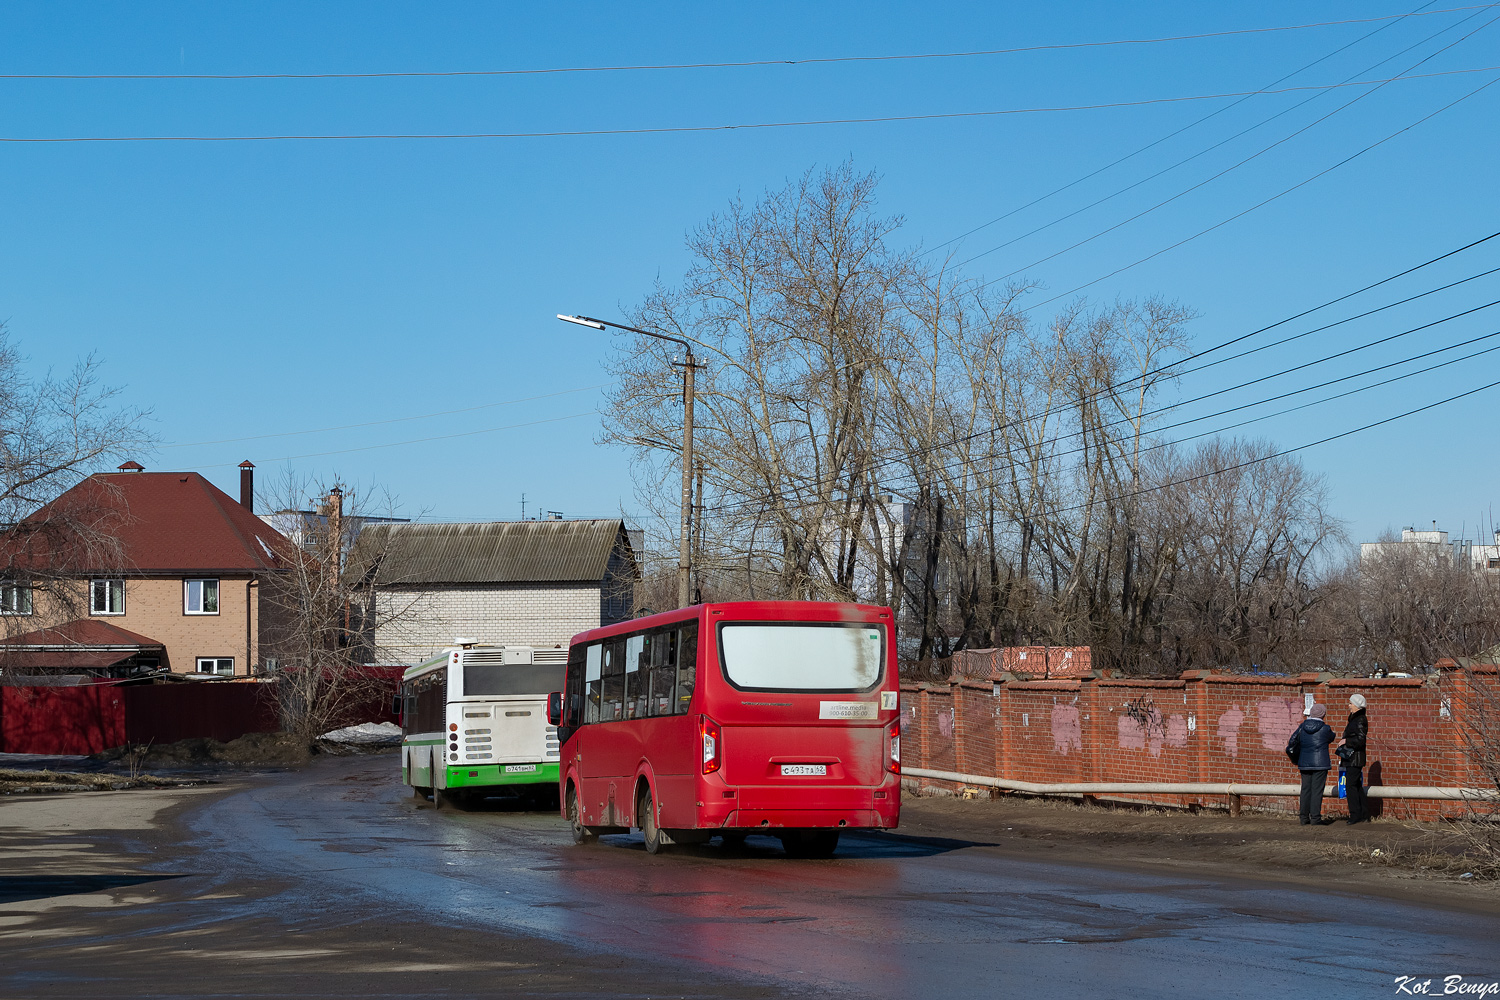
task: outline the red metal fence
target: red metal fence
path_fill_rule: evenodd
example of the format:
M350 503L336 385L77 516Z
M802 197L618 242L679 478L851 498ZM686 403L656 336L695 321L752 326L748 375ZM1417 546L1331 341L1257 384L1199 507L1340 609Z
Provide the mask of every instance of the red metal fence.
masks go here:
M193 682L187 683L139 685L89 684L77 686L0 686L0 753L89 754L130 743L166 744L189 738L206 738L227 742L249 733L278 731L280 727L275 683ZM391 712L391 698L399 681L399 668L374 672L390 689L372 693L367 703L353 707L338 724L349 725L361 722L400 722Z

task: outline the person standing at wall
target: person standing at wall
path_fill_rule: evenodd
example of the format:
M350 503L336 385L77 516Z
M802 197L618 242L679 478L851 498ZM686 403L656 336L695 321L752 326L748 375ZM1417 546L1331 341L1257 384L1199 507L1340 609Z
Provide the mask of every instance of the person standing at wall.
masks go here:
M1345 770L1345 777L1348 814L1347 823L1352 825L1370 819L1366 794L1363 779L1363 769L1366 764L1366 748L1368 736L1368 725L1366 711L1366 700L1363 695L1355 693L1349 697L1349 715L1342 737L1337 745L1339 757Z
M1331 766L1329 748L1335 739L1334 731L1325 723L1326 705L1314 704L1308 712L1308 716L1289 739L1286 749L1289 758L1301 772L1299 811L1300 822L1304 825L1322 825L1321 807L1327 776Z

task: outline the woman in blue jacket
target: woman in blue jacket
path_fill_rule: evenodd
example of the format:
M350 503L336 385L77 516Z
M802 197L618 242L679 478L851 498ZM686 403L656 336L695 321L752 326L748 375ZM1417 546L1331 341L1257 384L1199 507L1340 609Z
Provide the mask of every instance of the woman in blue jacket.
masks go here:
M1329 747L1337 737L1325 721L1326 705L1314 704L1308 712L1308 716L1290 738L1286 748L1287 755L1301 772L1299 814L1301 824L1322 825L1321 806L1328 773L1331 767Z

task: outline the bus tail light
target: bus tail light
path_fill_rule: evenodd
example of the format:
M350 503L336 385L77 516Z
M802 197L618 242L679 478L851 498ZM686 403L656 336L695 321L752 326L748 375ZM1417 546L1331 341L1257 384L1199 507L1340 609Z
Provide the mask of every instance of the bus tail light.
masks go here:
M889 727L889 755L887 770L895 774L901 774L900 757L900 725L899 721Z
M700 716L700 728L702 743L702 773L709 774L719 770L722 762L722 744L720 726L705 716Z

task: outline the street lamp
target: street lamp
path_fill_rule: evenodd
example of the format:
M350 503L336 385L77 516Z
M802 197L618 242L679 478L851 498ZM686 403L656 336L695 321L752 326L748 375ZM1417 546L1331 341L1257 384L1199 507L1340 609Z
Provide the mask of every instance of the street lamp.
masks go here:
M694 371L696 366L690 343L682 339L591 317L557 314L557 319L602 331L609 327L678 344L684 349L684 421L682 455L682 483L679 561L678 570L678 608L690 605L690 537L692 502L692 488L694 407Z

